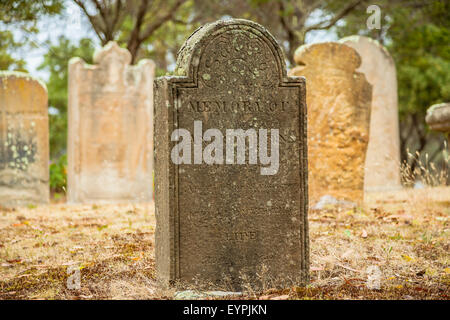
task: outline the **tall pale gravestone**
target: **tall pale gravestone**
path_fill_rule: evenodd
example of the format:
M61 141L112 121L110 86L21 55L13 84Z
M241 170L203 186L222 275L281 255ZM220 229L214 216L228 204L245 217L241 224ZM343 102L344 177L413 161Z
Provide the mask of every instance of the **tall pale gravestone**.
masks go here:
M152 200L153 162L153 96L154 62L144 59L134 66L130 65L131 55L126 49L122 49L113 41L94 54L94 65L88 65L79 58L72 58L69 63L68 166L68 201L75 203L104 202L145 202Z
M45 203L49 202L49 172L48 168L49 156L49 146L47 92L45 85L26 73L2 71L0 75L0 206L11 207L32 204Z
M239 290L247 284L257 288L264 283L269 286L280 286L305 283L308 279L307 170L305 84L303 78L287 77L283 53L274 38L261 26L250 21L233 19L205 25L191 35L179 52L175 75L155 79L155 196L157 226L156 231L156 265L158 277L163 284L180 283L189 286Z
M364 166L369 136L370 106L371 100L371 85L366 81L364 74L354 71L361 65L361 59L357 52L350 47L340 43L328 42L301 46L296 50L294 60L299 65L292 69L289 74L293 76L302 76L306 77L308 116L308 150L309 186L310 204L315 205L320 198L327 195L342 200L359 203L363 200Z
M372 86L372 97L370 123L370 135L365 164L364 192L386 191L401 189L400 163L400 143L398 109L397 83L395 63L387 50L376 41L367 37L359 36L350 36L339 41L355 49L361 57L362 61L361 65L357 70L365 75L366 79Z

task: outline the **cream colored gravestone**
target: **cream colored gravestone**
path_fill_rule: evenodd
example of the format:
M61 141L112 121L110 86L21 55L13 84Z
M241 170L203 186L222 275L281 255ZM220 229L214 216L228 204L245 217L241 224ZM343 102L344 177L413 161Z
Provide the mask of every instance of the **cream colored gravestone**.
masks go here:
M364 189L366 192L395 190L401 188L400 171L400 143L398 113L397 81L395 64L392 58L385 48L376 41L367 37L359 36L350 36L339 41L355 49L361 57L362 63L357 71L364 73L368 81L372 86L372 98L369 143L366 158L365 166Z
M310 204L314 206L321 197L328 195L338 199L360 203L363 199L364 164L369 136L370 106L371 98L371 85L366 81L364 74L354 71L361 65L361 59L357 52L350 47L343 44L331 42L300 46L297 50L294 58L298 65L288 73L292 76L305 76L307 91L306 96L308 115L308 180Z
M113 42L109 42L106 46L94 54L94 65L88 65L78 58L73 58L69 63L69 110L68 119L69 123L68 142L68 201L77 203L90 202L144 202L152 199L153 187L153 93L154 63L149 60L143 60L136 66L129 65L131 58L130 53Z
M49 199L49 147L48 124L47 91L44 84L24 73L3 71L0 75L0 206L9 207L40 203L47 203Z

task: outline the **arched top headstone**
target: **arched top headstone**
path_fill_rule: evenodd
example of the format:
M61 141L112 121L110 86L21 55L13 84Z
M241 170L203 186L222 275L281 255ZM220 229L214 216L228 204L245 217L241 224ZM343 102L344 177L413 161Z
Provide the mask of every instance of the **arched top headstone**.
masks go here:
M0 71L0 77L1 85L5 88L3 89L7 89L9 80L14 81L18 81L26 83L30 83L30 86L35 86L37 90L41 91L43 96L47 97L48 94L46 84L38 78L34 77L27 73L16 71Z
M395 66L394 60L390 54L384 46L380 44L377 40L364 36L357 35L353 35L340 39L339 42L350 46L354 48L359 52L357 48L368 47L367 51L374 48L375 47L379 49L379 50L384 56L387 61Z
M223 20L208 24L196 30L187 40L178 53L177 65L175 75L187 77L200 87L206 87L215 88L225 85L236 87L269 87L279 82L287 80L286 69L283 53L272 35L262 26L254 22L242 19Z
M310 66L318 65L325 66L324 64L330 65L334 68L339 68L345 70L356 70L361 64L361 59L357 52L352 48L343 44L332 42L327 42L323 43L318 43L300 46L295 52L294 57L296 64L300 66L307 65L312 65Z
M0 194L0 206L12 207L37 203L47 203L49 199L48 172L49 147L48 132L48 93L44 83L28 74L22 72L8 71L0 71L0 179L2 183Z
M263 265L267 266L267 274L274 286L281 286L289 279L290 283L306 283L308 279L307 203L307 164L305 78L287 76L282 50L266 29L256 23L245 20L225 20L206 25L193 33L179 52L175 75L157 78L154 83L155 98L155 209L157 222L155 254L158 278L165 284L177 281L209 287L222 286L225 277L230 280L226 287L241 290L243 276L256 288L262 284L254 276ZM269 149L268 134L270 130L270 152L277 158L271 171L264 163L264 154ZM178 139L181 132L186 149L182 151L183 162L178 162ZM211 138L210 133L214 133L214 141L207 145ZM244 136L235 139L235 133Z
M353 35L339 40L339 42L351 47L357 51L361 58L362 62L357 71L364 74L366 79L372 86L370 126L370 135L368 147L366 154L364 184L364 188L365 192L375 192L401 189L400 158L400 137L399 132L398 109L397 81L395 64L393 59L385 47L375 40L368 37L357 35Z

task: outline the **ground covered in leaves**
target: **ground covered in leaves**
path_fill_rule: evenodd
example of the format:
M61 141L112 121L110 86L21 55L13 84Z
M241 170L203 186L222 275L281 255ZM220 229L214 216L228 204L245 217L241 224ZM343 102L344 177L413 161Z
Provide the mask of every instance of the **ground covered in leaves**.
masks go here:
M323 210L309 212L311 261L311 283L306 287L293 287L282 290L270 289L263 292L248 291L239 296L229 297L235 299L450 299L450 248L449 235L450 187L429 189L410 190L389 194L371 195L362 208L343 208L330 206ZM159 290L155 280L154 242L155 221L153 204L139 205L91 205L75 206L64 204L54 204L47 206L32 206L14 209L0 209L0 299L174 299L175 290ZM367 269L380 269L380 289L369 289L366 284L368 276ZM75 270L79 270L81 288L69 289L68 284L74 284Z

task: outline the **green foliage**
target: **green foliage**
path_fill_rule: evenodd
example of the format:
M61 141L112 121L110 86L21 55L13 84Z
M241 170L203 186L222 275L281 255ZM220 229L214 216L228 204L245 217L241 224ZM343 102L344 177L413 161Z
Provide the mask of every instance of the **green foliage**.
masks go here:
M396 62L399 85L399 102L401 116L412 113L426 114L426 109L433 104L450 100L450 32L449 28L450 14L450 6L447 2L447 7L442 7L443 3L435 0L435 4L425 8L419 12L411 12L411 9L400 8L394 12L392 25L389 30L392 40L388 46ZM441 24L440 17L447 16L447 20ZM442 11L436 9L440 7Z
M49 168L50 170L50 187L52 191L57 192L65 192L67 184L67 174L66 170L67 166L67 157L66 155L62 155L56 162L51 163Z
M442 160L443 136L435 132L430 132L425 123L426 110L433 104L450 100L450 28L450 2L444 0L417 1L381 0L376 3L381 8L381 29L369 30L365 24L370 14L366 13L365 8L360 8L345 18L345 24L336 28L339 38L355 34L365 35L377 40L385 46L394 59L397 71L398 89L398 101L400 121L401 156L403 161L411 168L411 172L416 172L416 166L425 161L434 161L437 167L445 166ZM408 149L410 153L419 155L412 160L408 155ZM413 181L417 178L415 173L411 177Z
M450 100L450 34L450 2L441 0L410 2L392 0L388 1L384 0L377 3L381 10L381 29L368 30L366 26L366 21L369 16L363 8L345 19L345 25L337 28L338 36L342 37L354 34L365 35L376 39L386 46L395 61L397 70L399 97L399 108L401 117L413 113L424 115L428 107L435 103Z
M14 37L14 33L10 30L12 27L17 31L19 30L25 33L37 33L36 22L44 15L53 15L59 13L62 8L62 4L63 0L38 0L34 1L12 0L0 0L0 70L26 71L24 59L15 57L13 54L20 50L24 51L29 47L35 46L27 41L18 42Z
M0 3L0 21L6 23L11 23L36 22L37 18L42 15L46 14L47 15L59 13L62 10L63 0L35 0L31 1L17 0L2 0Z
M151 59L155 62L156 68L155 72L157 76L162 76L167 74L170 65L174 66L176 59L177 52L181 47L185 41L201 24L200 22L191 21L194 5L194 0L187 0L177 11L176 20L169 20L162 25L146 40L142 44L137 57L136 62L143 58ZM123 25L117 41L124 46L130 37L134 23L133 19L128 16Z
M18 59L12 56L12 51L13 51L21 47L23 44L16 41L13 36L12 32L6 30L4 31L0 31L0 70L26 71L25 66L25 61L22 59Z
M61 36L57 45L50 46L49 51L45 54L43 63L39 67L40 70L46 70L50 72L50 76L47 85L49 96L49 107L56 109L58 113L49 115L50 137L50 153L52 159L63 154L66 150L67 136L67 114L68 92L68 64L71 57L79 57L88 63L92 63L92 56L94 51L94 47L90 39L81 39L78 44L74 44L67 38Z

